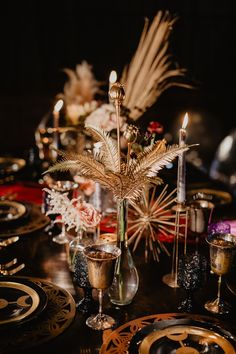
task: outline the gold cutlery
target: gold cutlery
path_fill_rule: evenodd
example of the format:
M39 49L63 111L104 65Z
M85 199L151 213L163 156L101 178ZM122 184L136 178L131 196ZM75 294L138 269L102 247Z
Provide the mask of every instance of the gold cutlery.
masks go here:
M0 274L3 275L12 275L18 272L25 267L25 264L23 263L21 264L16 267L9 270L10 269L4 269L6 268L2 269L0 267Z
M6 263L0 264L0 270L3 270L12 266L17 263L17 258L15 258L10 261Z
M14 236L9 238L8 238L5 240L0 240L0 247L6 247L11 244L16 242L20 239L19 238L18 236Z

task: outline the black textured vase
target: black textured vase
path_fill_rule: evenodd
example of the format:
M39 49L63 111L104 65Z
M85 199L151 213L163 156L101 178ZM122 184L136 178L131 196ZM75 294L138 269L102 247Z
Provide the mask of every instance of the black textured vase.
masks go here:
M83 289L84 295L84 297L79 301L77 305L77 309L83 313L90 313L95 312L98 310L98 306L97 302L93 299L92 292L92 288L90 284L88 279L88 275L87 262L83 252L78 252L76 255L74 266L74 281L76 285Z
M205 282L207 266L207 262L206 258L198 253L190 254L180 257L179 261L177 282L179 286L185 289L187 295L185 299L182 301L178 307L179 310L186 312L191 312L194 310L195 304L193 296L193 292L200 288Z

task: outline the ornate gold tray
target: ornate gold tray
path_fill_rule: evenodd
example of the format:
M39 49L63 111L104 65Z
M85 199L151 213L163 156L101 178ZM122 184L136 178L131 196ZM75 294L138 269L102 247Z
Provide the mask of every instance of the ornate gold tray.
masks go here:
M4 276L0 278L0 328L14 326L20 324L21 325L27 321L31 320L38 316L44 309L47 303L47 296L40 286L33 282L26 279L22 279L11 276L11 277Z
M0 331L1 354L8 353L12 351L22 350L32 348L48 341L63 333L73 321L76 313L76 307L75 302L71 294L64 289L48 281L35 278L28 278L43 289L46 293L48 298L47 306L37 319L36 317L33 321L27 322L21 326L9 328ZM28 279L25 277L15 277L22 279Z
M5 201L0 201L0 222L8 223L9 222L15 221L22 217L26 212L26 206L23 204L19 202L7 200L3 200Z
M49 224L50 220L48 216L42 214L40 207L34 204L32 204L32 208L27 219L23 219L21 223L17 223L17 225L10 225L6 228L0 228L0 238L15 236L15 235L20 236L37 231L45 227Z
M103 343L100 350L99 354L131 354L132 347L130 347L132 343L132 337L133 339L133 344L135 344L137 339L138 333L142 333L142 329L149 328L148 326L157 326L163 322L166 323L166 322L175 320L176 321L182 320L191 319L191 321L198 321L212 324L212 326L218 326L223 327L221 322L217 319L206 316L197 315L181 313L166 313L164 314L158 314L150 315L138 318L130 321L112 331L110 330L104 331L103 336ZM142 338L138 338L140 344ZM155 351L149 353L151 354L155 353ZM148 350L145 354L149 354ZM195 351L193 354L197 354ZM168 352L163 352L165 354Z

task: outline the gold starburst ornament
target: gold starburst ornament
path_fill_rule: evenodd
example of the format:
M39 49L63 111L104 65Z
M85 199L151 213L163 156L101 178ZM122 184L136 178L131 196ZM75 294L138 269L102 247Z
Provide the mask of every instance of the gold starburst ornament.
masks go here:
M164 243L159 239L160 235L166 237L170 235L174 236L175 232L174 228L175 224L175 216L171 210L176 201L175 195L176 189L168 193L168 186L166 184L158 196L155 186L143 191L139 203L131 201L130 204L129 214L128 233L131 235L128 240L128 244L133 244L133 251L135 251L141 240L145 240L145 259L147 262L151 255L155 261L159 261L159 255L162 250L170 257L170 254Z

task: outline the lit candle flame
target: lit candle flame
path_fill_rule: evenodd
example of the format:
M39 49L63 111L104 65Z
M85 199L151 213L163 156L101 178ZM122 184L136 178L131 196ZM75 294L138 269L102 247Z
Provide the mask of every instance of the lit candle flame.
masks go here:
M114 71L111 71L109 78L109 82L110 84L114 84L117 80L117 75L116 71L112 70Z
M62 99L58 100L54 107L54 112L59 112L63 106L64 103Z
M188 122L188 118L189 120L188 115L188 113L186 112L183 120L182 129L186 129Z

